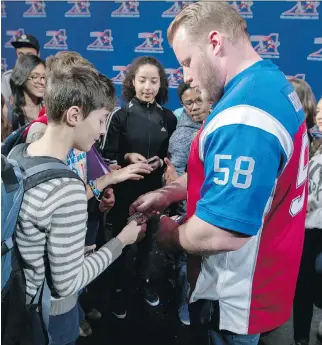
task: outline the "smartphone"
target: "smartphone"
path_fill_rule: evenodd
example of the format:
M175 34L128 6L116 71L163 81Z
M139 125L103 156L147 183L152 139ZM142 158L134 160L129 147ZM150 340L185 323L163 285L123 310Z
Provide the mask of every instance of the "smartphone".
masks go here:
M181 216L179 216L176 220L175 218L175 222L179 225L183 224L186 220L186 214L185 214Z
M160 159L156 157L151 157L153 158L149 158L147 161L147 163L151 165L158 161Z

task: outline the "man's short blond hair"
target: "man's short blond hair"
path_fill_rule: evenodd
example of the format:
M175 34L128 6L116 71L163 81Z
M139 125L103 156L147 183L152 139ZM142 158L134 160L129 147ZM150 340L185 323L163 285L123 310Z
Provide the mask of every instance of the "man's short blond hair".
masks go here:
M228 36L231 42L235 43L238 39L248 37L246 21L242 18L234 8L226 2L213 0L211 3L209 0L206 2L199 2L191 4L182 10L171 23L167 32L169 42L171 46L172 44L175 33L180 26L184 26L187 30L188 34L194 37L199 37L206 33L210 32L212 30L216 30Z

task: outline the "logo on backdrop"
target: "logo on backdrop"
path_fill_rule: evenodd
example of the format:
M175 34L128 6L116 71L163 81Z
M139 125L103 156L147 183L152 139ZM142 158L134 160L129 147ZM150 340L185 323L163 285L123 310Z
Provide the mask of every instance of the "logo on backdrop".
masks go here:
M55 30L47 31L46 32L46 36L50 36L51 38L48 42L44 44L44 48L47 49L66 50L68 49L68 46L66 42L67 41L66 30L64 29L60 29L56 31Z
M7 16L5 9L5 7L6 7L4 2L2 0L1 2L1 16L2 18L6 18Z
M71 0L73 1L68 1L68 3L73 4L72 8L66 12L65 13L65 17L91 17L91 14L89 9L90 5L90 3L89 1Z
M138 37L144 39L144 42L140 45L136 47L134 51L136 52L143 53L163 53L164 51L162 45L163 40L162 36L162 32L161 30L157 30L152 33L138 33Z
M316 8L320 5L319 1L297 1L295 5L290 9L282 13L280 17L282 19L319 19L319 14Z
M297 79L305 80L306 75L304 74L297 74L295 75L287 75L288 79L290 77L298 78Z
M116 84L122 84L125 77L128 69L130 65L126 65L128 66L113 66L113 71L117 71L119 72L116 76L112 78L112 81Z
M182 67L180 67L175 69L173 68L166 68L165 71L168 76L169 89L170 88L176 88L180 85L179 84L183 82L183 74Z
M244 18L253 18L253 13L251 9L251 8L253 5L253 1L229 1L229 4L235 9L236 9L239 14Z
M183 9L195 1L189 0L191 1L178 1L168 0L168 2L174 2L174 4L167 10L162 13L162 17L165 18L167 17L172 18L176 17Z
M112 36L112 32L110 29L106 29L102 32L90 32L90 37L96 37L96 38L93 43L92 43L87 46L87 50L98 51L113 51L114 49L112 43L113 38Z
M28 5L31 5L28 10L27 10L23 13L23 17L28 18L46 18L45 3L44 1L26 1L24 2Z
M322 61L322 46L321 48L314 52L308 55L307 60L320 61ZM314 44L321 45L322 45L322 37L319 37L314 39Z
M111 13L111 16L114 17L131 17L136 18L140 16L140 14L138 10L139 2L137 1L115 1L115 3L121 3L120 7Z
M24 34L24 29L20 28L16 30L8 30L6 31L6 35L11 36L10 40L5 43L4 47L7 48L14 48L11 43L11 42L16 41L18 37Z
M6 58L1 58L1 75L6 71L7 71L8 66L6 62Z
M276 59L280 57L279 56L278 48L280 45L279 38L279 34L277 33L271 33L271 34L267 36L263 35L251 35L250 37L251 41L255 43L254 48L259 55L264 58Z

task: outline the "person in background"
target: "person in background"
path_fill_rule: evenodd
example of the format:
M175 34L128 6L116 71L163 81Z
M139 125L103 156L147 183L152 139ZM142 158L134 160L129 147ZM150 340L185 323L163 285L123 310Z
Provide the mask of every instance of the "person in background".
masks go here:
M168 152L168 158L164 158L167 166L164 176L166 184L169 184L185 173L191 144L195 136L210 112L210 104L204 92L200 91L186 83L181 83L177 90L180 101L183 105L183 110L176 129L170 138ZM169 261L175 269L175 275L180 291L180 302L178 312L179 318L182 323L186 325L190 325L190 320L187 300L188 296L187 269L187 257L185 252L181 252L173 255L169 255ZM174 205L170 209L171 215L177 215L181 216L186 214L186 202L184 201Z
M322 98L318 101L316 115L314 122L316 124L310 129L310 133L313 138L322 138Z
M43 100L45 89L45 81L46 77L45 72L45 62L35 55L23 55L18 60L11 75L10 82L12 92L12 96L9 104L12 109L11 115L12 113L11 119L8 119L14 130L24 126L25 124L30 123L37 118L43 107Z
M21 34L16 40L11 42L12 45L16 50L17 59L25 55L33 55L40 56L40 46L38 40L33 36L29 34ZM14 70L10 69L3 73L1 83L1 91L6 101L9 102L11 98L12 94L10 82L11 75Z
M309 171L309 191L308 202L305 226L306 230L300 268L298 277L293 305L294 345L309 345L310 339L310 332L313 314L314 303L317 307L322 308L322 139L312 135L311 137ZM295 88L301 102L306 115L306 120L309 134L314 126L314 120L319 116L320 108L317 108L315 97L309 84L303 80L292 77L289 80ZM322 333L320 329L317 334L322 338ZM319 328L322 328L321 324Z
M172 135L169 142L168 155L169 159L165 159L167 166L165 173L165 179L167 184L175 180L179 176L183 175L186 171L186 167L190 150L191 143L197 132L201 127L203 122L210 113L210 104L204 91L201 92L186 83L181 83L178 88L178 96L183 106L183 111L178 123L175 131Z
M294 77L288 77L289 82L293 85L299 98L300 99L304 109L306 117L306 123L309 135L310 141L314 140L314 138L319 137L320 133L322 135L316 123L317 107L316 99L309 84L304 80Z
M12 127L8 120L7 115L8 117L8 110L4 96L1 93L1 142L9 136L12 131Z
M181 108L178 108L175 110L173 112L177 119L179 121L182 114L184 110L184 107L179 107Z
M114 160L122 167L140 162L145 162L153 157L154 161L151 165L155 170L142 181L127 181L115 187L116 204L109 214L109 221L113 226L113 231L116 235L125 225L129 216L129 206L140 195L161 187L164 168L163 160L167 155L169 140L176 127L177 122L176 118L171 111L162 106L168 99L168 82L166 74L162 65L156 58L149 56L142 56L133 61L123 82L122 94L127 104L112 115L107 133L107 140L102 152L104 158ZM146 237L143 242L138 245L137 267L140 283L140 291L143 295L146 302L151 306L157 306L159 302L159 297L155 291L149 279L149 271L151 264L149 258L153 242L152 237L154 229L157 225L157 221L152 219L148 224L148 229ZM113 313L117 318L124 319L127 313L128 281L126 273L126 258L125 254L117 264L115 282L115 294L112 307Z

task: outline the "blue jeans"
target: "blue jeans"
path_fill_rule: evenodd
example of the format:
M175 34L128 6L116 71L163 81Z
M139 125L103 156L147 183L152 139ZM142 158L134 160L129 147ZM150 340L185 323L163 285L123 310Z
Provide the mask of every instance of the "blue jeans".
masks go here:
M211 330L209 332L209 344L216 345L257 345L259 341L260 335L261 334L249 335L239 335L231 332L225 331L220 331L218 332Z
M59 315L55 316L50 316L49 325L49 332L51 336L52 340L52 345L74 345L79 335L79 326L80 322L79 315L79 307L77 303L70 311L64 314Z

